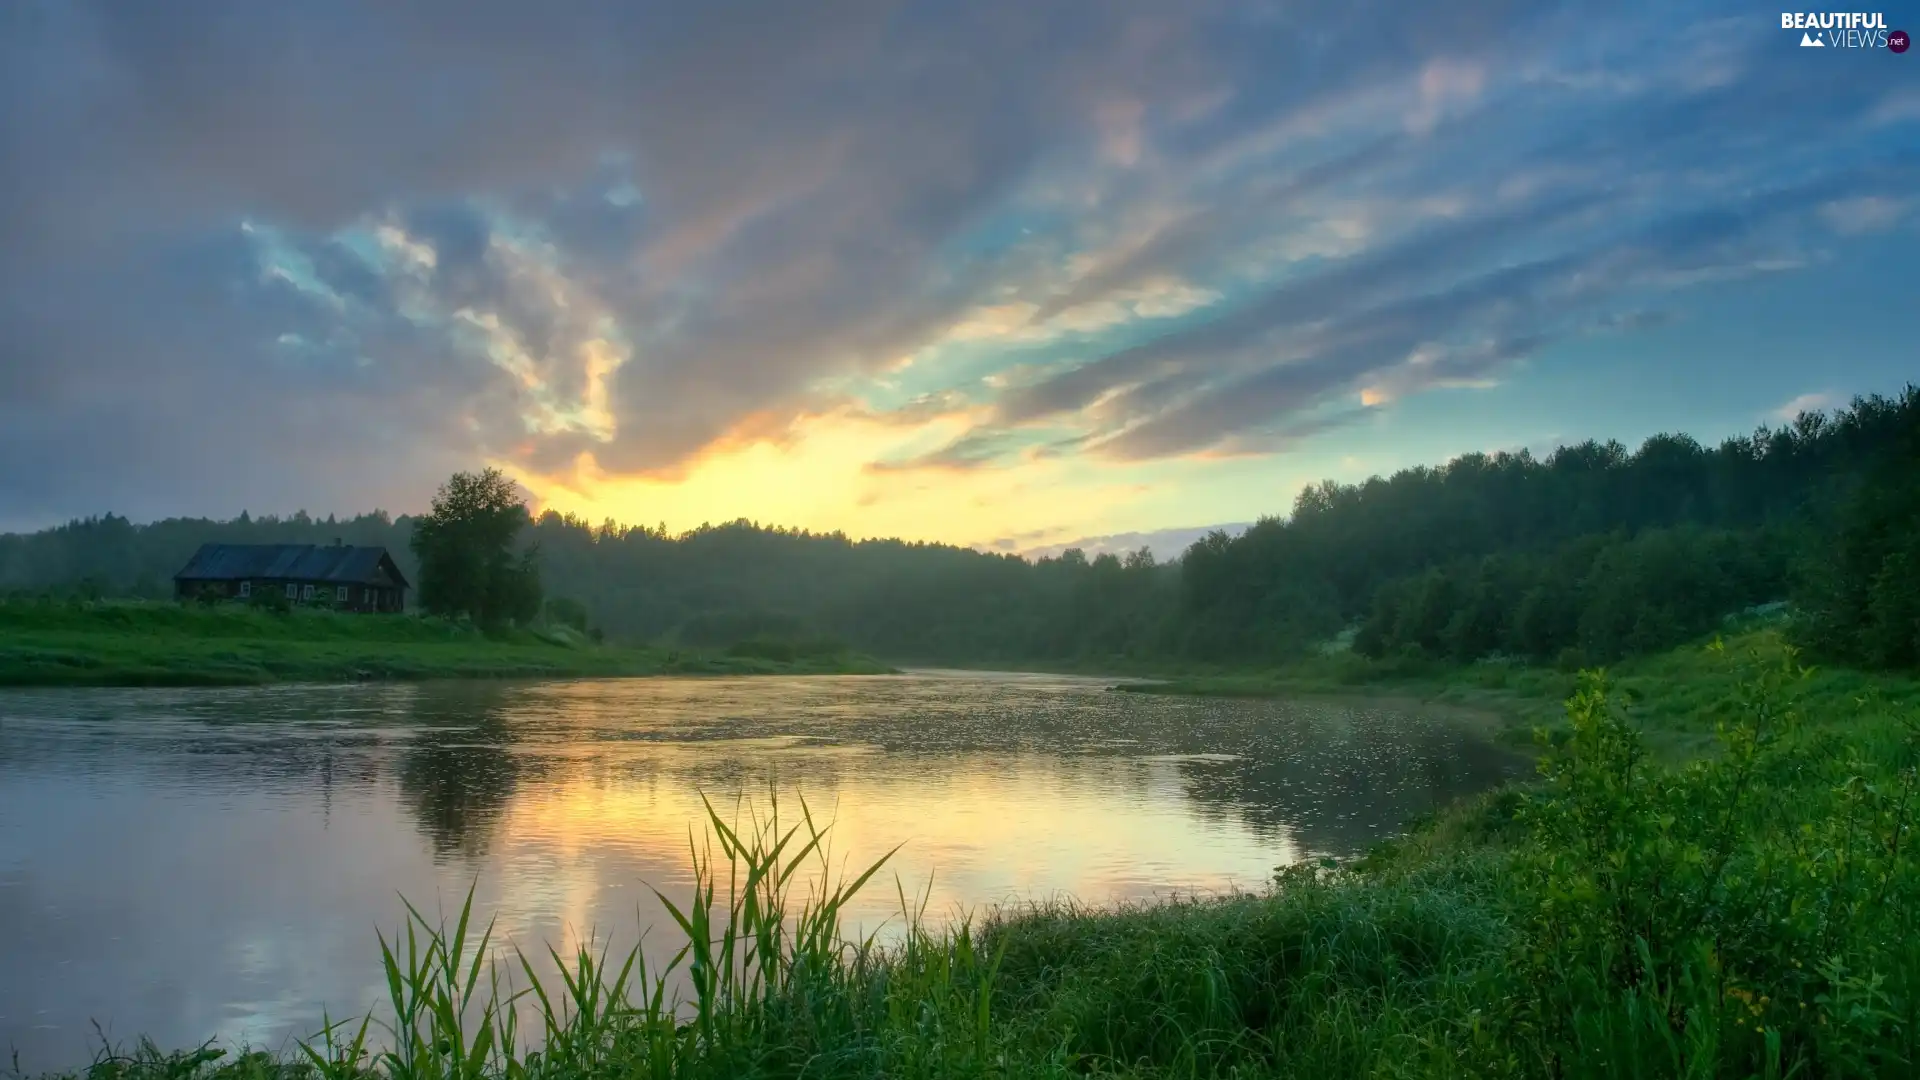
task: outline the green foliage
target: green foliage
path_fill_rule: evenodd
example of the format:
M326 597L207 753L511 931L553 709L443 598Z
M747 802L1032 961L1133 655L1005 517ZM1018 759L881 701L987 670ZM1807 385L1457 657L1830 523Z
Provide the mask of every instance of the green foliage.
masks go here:
M478 473L456 473L436 494L430 512L414 523L411 548L421 563L418 582L420 606L437 615L464 615L484 625L530 622L541 610L541 589L536 545L515 553L515 540L529 519L527 509L511 482L499 470L490 468Z
M1810 558L1798 602L1805 612L1800 638L1818 654L1851 663L1884 668L1920 668L1920 419L1910 418L1901 439L1887 451L1875 470L1851 490L1839 519L1816 557Z
M247 600L248 606L256 610L279 614L288 614L294 606L280 588L262 587L251 589Z
M769 1077L1380 1076L1461 1078L1911 1076L1920 1061L1920 876L1912 850L1920 728L1914 717L1840 715L1788 653L1731 662L1719 651L1673 662L1722 670L1733 689L1715 700L1717 752L1673 767L1647 750L1641 724L1698 716L1701 703L1624 708L1621 691L1599 672L1583 675L1543 753L1540 784L1478 801L1474 826L1406 839L1353 866L1308 862L1281 869L1270 893L1097 910L1055 902L934 927L903 894L896 944L843 937L839 914L886 860L835 880L823 858L825 834L802 803L798 822L781 823L779 805L741 829L708 806L708 846L696 849L691 896L662 896L683 946L663 969L592 946L550 958L563 975L545 982L524 955L495 965L468 901L449 928L408 909L407 927L380 940L389 1001L368 1018L328 1023L289 1060L206 1051L102 1057L89 1080L305 1078Z
M589 614L585 606L578 601L567 597L552 597L546 600L544 612L546 620L557 625L568 626L584 634L588 631Z
M1634 706L1609 676L1584 673L1543 749L1540 784L1476 801L1472 821L1401 840L1354 866L1310 862L1281 869L1269 893L1098 910L1053 902L934 927L903 894L895 944L843 937L839 914L886 860L835 880L823 858L825 834L802 803L798 822L781 823L779 804L741 829L708 806L708 846L696 849L691 896L662 896L682 945L663 970L591 946L550 958L563 974L545 982L524 955L495 965L468 901L449 928L409 908L407 926L379 942L389 1001L369 1018L322 1025L291 1060L207 1050L103 1056L89 1080L319 1080L370 1076L448 1080L621 1077L1395 1076L1460 1078L1913 1076L1920 1064L1920 876L1912 848L1920 722L1911 712L1843 710L1844 678L1811 674L1778 651L1733 663L1718 649L1670 657L1673 671L1719 671L1707 699L1675 680ZM1714 714L1715 752L1672 766L1647 749L1645 726L1694 725Z
M1744 681L1719 732L1720 753L1675 770L1655 766L1602 676L1590 674L1568 705L1570 732L1542 765L1548 786L1524 815L1533 833L1513 867L1529 920L1512 965L1525 990L1516 1024L1550 1051L1539 1063L1556 1075L1617 1075L1629 1062L1656 1061L1663 1075L1787 1075L1799 1068L1823 1076L1887 1076L1920 1069L1920 942L1914 936L1920 879L1909 841L1916 809L1916 728L1912 720L1884 735L1878 757L1807 727L1791 693L1805 675L1789 655Z
M741 674L781 672L877 673L889 670L866 658L844 652L798 655L786 662L750 657L672 657L661 650L589 646L575 631L538 628L483 631L468 621L395 614L375 615L326 611L316 606L289 607L277 590L260 590L277 598L254 605L222 604L211 607L167 602L115 601L55 605L29 597L0 603L0 685L239 685L270 682L477 677L519 678L663 674L676 670Z
M1920 420L1920 388L1893 398L1859 398L1848 408L1706 447L1682 435L1656 435L1632 451L1617 443L1585 442L1547 454L1475 454L1354 484L1319 483L1299 493L1288 519L1265 519L1237 538L1216 532L1193 545L1178 563L1157 563L1149 555L1073 551L1036 559L900 540L864 540L732 521L669 535L664 529L592 523L548 511L528 526L505 479L468 475L461 490L484 522L487 557L459 555L429 573L414 555L414 539L433 549L452 535L432 518L242 518L225 522L174 520L139 526L109 514L26 536L0 536L0 587L68 594L123 596L169 578L201 543L345 542L387 546L431 610L524 621L539 613L534 576L515 544L538 550L538 582L561 595L592 599L592 623L616 640L701 642L719 650L744 639L829 635L865 651L909 660L1126 669L1183 665L1265 666L1308 655L1350 628L1359 652L1379 658L1411 648L1426 658L1460 661L1496 655L1611 663L1708 633L1731 610L1793 596L1806 617L1803 640L1815 656L1897 667L1920 663L1919 484L1913 429Z
M1831 518L1836 478L1863 477L1920 422L1920 388L1910 387L1897 399L1867 397L1832 415L1808 413L1783 429L1765 429L1708 450L1685 436L1656 435L1632 453L1618 443L1565 445L1541 461L1528 454L1467 454L1439 468L1420 467L1351 486L1326 482L1301 492L1290 520L1264 520L1238 539L1214 536L1189 550L1181 583L1192 654L1222 661L1281 660L1307 627L1362 623L1354 647L1376 657L1410 646L1430 655L1468 659L1498 651L1548 660L1575 645L1598 662L1657 650L1704 632L1735 607L1779 599L1786 592L1789 557L1796 545L1820 554L1822 543L1803 534ZM1914 491L1914 458L1903 475L1880 474L1870 489ZM1850 596L1863 600L1883 562L1863 558ZM1886 619L1904 625L1903 607Z
M1661 651L1710 631L1730 612L1774 599L1787 589L1787 544L1778 532L1705 530L1689 526L1578 539L1545 556L1497 554L1431 569L1417 577L1382 584L1354 644L1363 654L1378 657L1401 648L1464 662L1492 655L1518 656L1575 667Z

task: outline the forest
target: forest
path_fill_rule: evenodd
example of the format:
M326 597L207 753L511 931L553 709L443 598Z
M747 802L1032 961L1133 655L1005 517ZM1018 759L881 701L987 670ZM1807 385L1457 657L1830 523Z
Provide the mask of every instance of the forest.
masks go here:
M1792 605L1796 635L1812 654L1863 666L1912 668L1920 656L1920 386L1871 397L1706 447L1688 435L1657 434L1632 451L1617 441L1574 443L1548 453L1471 454L1355 484L1320 482L1237 538L1214 532L1168 563L1145 552L1089 558L1078 549L1038 561L939 544L853 539L736 521L682 532L542 514L520 536L537 550L545 593L612 639L722 646L745 640L830 639L897 661L1264 666L1345 644L1368 656L1417 655L1463 662L1502 656L1575 668L1669 648L1744 610ZM383 544L418 581L411 541L418 519L375 512L348 519L242 515L230 521L178 518L140 525L110 513L30 534L0 534L0 594L24 597L169 596L170 576L202 542Z

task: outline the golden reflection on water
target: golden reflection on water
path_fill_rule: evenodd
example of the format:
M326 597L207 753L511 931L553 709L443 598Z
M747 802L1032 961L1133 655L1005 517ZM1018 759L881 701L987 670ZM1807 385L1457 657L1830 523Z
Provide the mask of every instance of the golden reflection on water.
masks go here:
M1065 761L1033 755L998 760L979 756L930 762L893 760L871 751L734 746L655 746L623 770L575 770L519 790L494 825L493 852L502 910L559 915L569 949L587 929L623 931L606 920L616 903L608 890L627 889L617 902L651 910L647 885L682 903L691 888L689 844L705 844L706 809L695 781L720 753L735 755L741 782L705 792L725 819L747 825L770 818L775 796L783 826L801 826L801 799L828 835L830 866L857 872L892 850L887 866L849 911L850 921L871 928L899 913L899 888L940 916L1003 902L1064 897L1100 904L1180 891L1216 892L1261 886L1274 867L1300 857L1285 829L1264 836L1243 825L1199 822L1180 803L1180 764L1120 759ZM554 921L548 917L514 927L522 936Z
M122 1039L143 1032L165 1046L192 1046L210 1037L279 1049L314 1030L323 1008L336 1017L363 1011L382 995L374 930L398 926L402 894L430 915L455 909L470 887L502 946L570 951L590 935L624 950L644 931L646 956L656 965L679 946L651 889L683 903L691 888L689 846L705 837L705 795L728 818L768 814L772 792L786 824L797 824L802 797L828 832L833 867L857 871L897 847L891 862L847 912L850 930L871 931L900 916L901 892L937 920L1002 904L1070 897L1089 904L1263 887L1276 866L1313 855L1355 853L1414 815L1515 773L1519 759L1434 719L1354 707L1113 695L1099 681L1043 676L923 673L875 678L652 680L0 694L0 1039L18 1046L29 1071L84 1064L96 1018Z

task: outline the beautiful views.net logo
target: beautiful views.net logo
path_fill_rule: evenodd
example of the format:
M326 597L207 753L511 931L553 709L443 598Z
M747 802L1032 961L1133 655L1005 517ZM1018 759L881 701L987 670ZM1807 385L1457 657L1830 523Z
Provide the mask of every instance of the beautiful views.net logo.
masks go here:
M1802 31L1801 47L1822 47L1886 49L1896 53L1904 53L1911 43L1906 31L1888 28L1884 13L1846 12L1783 12L1781 16L1782 29Z

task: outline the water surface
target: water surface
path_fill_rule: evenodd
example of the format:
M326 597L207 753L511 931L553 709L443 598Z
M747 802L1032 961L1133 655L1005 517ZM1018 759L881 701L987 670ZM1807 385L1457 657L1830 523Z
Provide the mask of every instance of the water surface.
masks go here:
M1455 723L1387 709L1322 703L1191 699L1112 693L1097 679L988 673L919 672L897 677L666 679L168 690L73 690L0 693L0 1051L15 1048L28 1071L83 1063L97 1044L93 1020L119 1041L144 1033L170 1049L210 1039L280 1049L315 1030L324 1005L335 1016L362 1011L380 994L375 929L398 924L401 893L427 910L453 905L476 880L478 908L513 942L569 946L591 930L626 945L662 915L650 888L684 899L690 829L699 829L702 792L731 814L740 798L763 809L771 783L790 811L798 794L832 824L834 855L861 864L904 844L852 916L869 929L898 913L894 876L936 914L1063 895L1094 903L1263 886L1276 866L1310 856L1354 854L1414 816L1515 773L1519 759ZM672 942L663 925L647 937L649 955L664 956Z

